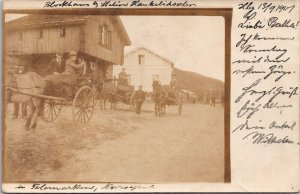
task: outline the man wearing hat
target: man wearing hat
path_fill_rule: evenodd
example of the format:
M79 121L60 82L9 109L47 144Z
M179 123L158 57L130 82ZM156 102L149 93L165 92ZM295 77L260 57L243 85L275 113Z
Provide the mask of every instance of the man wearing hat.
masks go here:
M82 60L83 61L79 64L76 64L77 54L77 52L75 51L70 51L69 56L69 57L66 61L65 66L65 70L64 74L74 75L76 74L76 70L82 69L84 66L84 61Z
M76 71L84 68L84 65L85 63L83 59L81 62L82 63L76 64L77 55L76 51L70 51L69 56L65 63L65 70L61 75L65 77L61 79L64 81L62 82L66 84L64 87L64 91L67 96L71 98L73 95L73 88L77 80Z
M138 91L136 91L135 96L136 110L136 114L140 114L142 105L145 100L145 93L142 89L142 87L140 84Z
M170 83L170 89L173 91L177 89L179 89L179 84L175 74L173 74L172 77L172 79Z
M120 85L128 85L127 80L127 75L125 71L125 68L122 68L122 71L119 73L118 78L119 76L118 83Z

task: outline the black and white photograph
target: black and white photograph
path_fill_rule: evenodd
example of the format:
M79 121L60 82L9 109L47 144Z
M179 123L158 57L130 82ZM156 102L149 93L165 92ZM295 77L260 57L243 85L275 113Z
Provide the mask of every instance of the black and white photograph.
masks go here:
M3 136L3 181L7 183L30 182L88 182L151 183L226 183L226 156L225 114L227 97L225 90L225 20L223 16L179 15L135 15L31 14L5 13L3 48L4 65L3 70L5 88Z

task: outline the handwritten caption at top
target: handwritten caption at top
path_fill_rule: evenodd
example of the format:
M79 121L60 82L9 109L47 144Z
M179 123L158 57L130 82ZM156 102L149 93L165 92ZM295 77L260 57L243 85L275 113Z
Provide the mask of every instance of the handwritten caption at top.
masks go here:
M82 7L98 8L99 7L105 8L108 7L184 7L182 8L196 7L196 4L187 1L181 2L183 1L169 0L165 0L144 2L140 0L133 0L130 2L123 2L119 0L118 1L112 0L102 0L87 2L79 2L64 0L63 2L59 1L49 1L45 2L44 8L53 8Z

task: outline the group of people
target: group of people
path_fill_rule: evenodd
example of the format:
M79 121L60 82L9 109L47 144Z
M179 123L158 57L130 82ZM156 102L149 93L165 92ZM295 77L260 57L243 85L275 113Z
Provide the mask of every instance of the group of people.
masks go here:
M67 83L73 85L75 81L79 71L84 73L86 68L86 64L84 60L79 57L76 51L69 51L67 60L63 64L63 56L61 52L57 52L54 59L50 62L47 68L47 75L44 79L57 82ZM136 114L141 114L141 109L146 97L146 93L143 89L141 84L135 94L134 98L135 102L135 108ZM128 86L128 77L124 68L122 70L118 76L118 85L123 85ZM175 75L172 73L172 79L170 83L170 90L174 90L179 88L179 85ZM15 104L15 109L14 118L18 117L19 108L19 104ZM26 117L26 105L22 105L22 109L23 117ZM66 87L66 91L64 91L67 95L71 95L72 91Z
M215 107L217 99L217 96L213 94L209 95L206 94L206 93L203 95L198 95L197 99L197 103L200 104L209 104L211 106ZM224 106L225 100L225 96L223 96L225 95L221 96L221 104L223 108Z
M74 93L73 89L78 79L78 75L81 74L85 74L86 64L84 60L78 56L77 52L75 51L70 51L68 55L68 57L64 64L62 61L62 54L60 53L56 53L56 58L50 62L45 79L49 81L63 83L62 87L65 97L70 98L74 95Z
M86 65L84 60L82 58L78 57L78 55L76 51L70 51L68 55L68 59L65 62L65 64L63 64L62 59L62 53L58 52L57 51L55 59L51 61L48 67L47 73L48 75L55 74L74 75L79 71L85 68Z
M70 51L68 55L68 59L63 64L62 57L62 53L58 52L56 54L54 59L50 61L49 65L47 65L47 72L46 70L47 75L44 79L54 81L60 82L64 82L71 83L75 82L76 78L76 74L78 74L78 70L79 71L83 72L86 65L84 61L80 58L78 58L78 55L76 51ZM14 107L13 119L17 119L19 117L20 107L21 105L22 118L26 119L27 115L27 104L25 103L20 104L15 102ZM19 65L17 72L13 72L15 78L18 74L22 74L24 72L25 66ZM70 96L72 92L70 87L66 87L66 93Z

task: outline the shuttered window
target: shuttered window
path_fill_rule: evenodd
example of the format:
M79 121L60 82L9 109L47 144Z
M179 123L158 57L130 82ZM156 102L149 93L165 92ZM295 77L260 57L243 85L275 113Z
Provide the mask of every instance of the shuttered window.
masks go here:
M112 42L112 33L109 29L109 27L105 24L101 25L99 25L98 30L98 45L105 46L103 47L111 48Z

